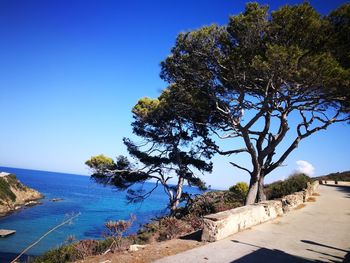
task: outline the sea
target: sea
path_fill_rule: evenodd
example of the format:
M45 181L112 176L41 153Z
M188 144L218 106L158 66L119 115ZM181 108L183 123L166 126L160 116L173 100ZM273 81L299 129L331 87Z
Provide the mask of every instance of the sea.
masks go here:
M26 253L22 259L39 255L51 249L56 248L67 243L72 237L76 240L91 239L103 239L105 231L104 223L110 220L127 220L131 215L135 215L136 219L128 231L128 234L136 233L141 226L155 218L164 215L168 212L167 207L167 197L163 189L159 186L150 197L139 203L131 203L127 200L125 191L119 191L111 186L104 186L96 183L87 176L63 173L3 167L0 166L0 171L12 173L24 184L41 192L45 197L41 200L42 204L22 209L4 217L0 217L0 229L16 230L16 233L5 238L0 238L0 262L9 262L16 257L19 253L38 239L49 230L74 215L79 215L72 222L61 227L48 235ZM151 189L156 185L152 183L145 183L132 186L134 190L139 189L146 191ZM200 193L199 189L185 187L185 190L192 194ZM52 198L63 198L57 202L51 202Z

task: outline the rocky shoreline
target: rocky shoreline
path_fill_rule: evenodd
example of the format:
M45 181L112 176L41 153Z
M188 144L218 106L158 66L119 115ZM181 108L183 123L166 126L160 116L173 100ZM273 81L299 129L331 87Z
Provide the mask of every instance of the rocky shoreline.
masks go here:
M23 184L17 179L15 175L5 173L1 173L0 180L0 217L2 217L19 210L24 208L34 206L42 203L39 200L45 197L38 191L28 187Z

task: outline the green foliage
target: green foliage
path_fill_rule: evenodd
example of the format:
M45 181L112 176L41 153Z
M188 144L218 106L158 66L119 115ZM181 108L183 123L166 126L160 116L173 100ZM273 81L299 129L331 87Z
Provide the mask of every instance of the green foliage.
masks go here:
M170 240L190 231L189 227L185 222L174 217L164 217L159 220L159 234L158 241Z
M350 4L348 3L341 6L329 14L327 18L330 23L330 30L332 37L330 40L331 51L343 67L348 68L350 67L350 44L349 46L350 40Z
M113 243L113 239L111 238L107 238L103 240L99 240L97 245L94 250L94 254L101 254L108 250L111 246Z
M173 213L181 202L186 200L187 195L183 192L183 185L186 181L189 186L195 186L201 189L205 189L205 184L196 173L212 172L212 163L208 163L206 159L210 158L213 150L206 148L198 134L193 132L193 128L189 123L183 122L178 110L169 96L168 90L165 90L158 99L143 98L139 100L132 110L134 118L133 127L133 133L141 138L146 142L139 145L125 137L123 140L129 154L136 162L132 164L125 156L119 156L116 162L109 158L102 155L96 156L85 162L93 170L92 178L100 183L107 184L111 184L122 190L127 189L135 183L142 182L152 179L156 179L156 186L162 185L169 198L169 207ZM153 190L145 193L141 190L129 189L127 197L129 201L135 202L140 201L149 196ZM175 176L179 178L177 186L168 185L169 179Z
M242 196L238 196L236 192L228 191L211 191L198 196L189 203L188 207L186 207L186 211L182 212L185 214L189 214L194 215L197 217L202 217L206 215L223 211L231 209L242 206L244 203L244 199Z
M107 157L102 154L95 156L92 157L84 163L92 169L96 170L99 173L107 172L109 170L113 169L115 166L115 164L112 158Z
M156 234L159 230L159 223L156 221L152 221L154 222L150 222L142 226L138 231L135 239L135 243L140 244L146 244L152 242L157 234Z
M15 186L18 182L18 181L8 176L4 177L0 177L0 202L1 200L3 204L3 201L10 200L14 202L16 199L16 195L12 192L11 187L13 185ZM8 179L5 179L6 178Z
M248 193L249 187L247 183L243 182L239 182L235 185L230 187L229 190L230 192L234 193L237 197L238 200L245 200L246 197Z
M147 244L151 242L153 235L151 232L143 231L141 232L137 235L134 243L139 244Z
M50 250L46 252L41 256L39 256L30 261L32 263L58 263L73 262L73 261L82 259L79 255L77 250L75 249L74 245L67 245L69 246L64 246L59 248Z
M288 177L286 180L273 183L269 185L267 185L265 190L268 198L269 199L281 198L282 197L302 190L307 188L307 183L311 181L311 178L303 174L298 174Z
M46 252L42 255L34 258L28 261L31 263L59 263L72 262L76 261L81 260L89 256L98 255L103 253L110 248L113 243L114 242L112 238L108 238L104 240L84 240L68 245L62 246L58 248L50 250Z
M194 214L198 216L202 216L215 213L217 210L215 204L220 203L220 201L219 201L214 198L209 197L211 196L205 195L207 196L201 196L193 201L192 205L191 203L188 209L189 211L189 213Z
M146 97L142 98L141 98L132 110L133 114L138 117L144 119L146 118L156 110L160 103L161 102L157 99L153 99Z

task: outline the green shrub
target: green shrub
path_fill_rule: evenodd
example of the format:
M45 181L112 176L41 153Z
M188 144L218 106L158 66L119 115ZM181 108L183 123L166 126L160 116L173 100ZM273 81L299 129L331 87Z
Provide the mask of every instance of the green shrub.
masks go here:
M0 178L0 199L3 200L8 200L8 199L14 202L16 199L16 195L12 192L11 187L7 180L5 178L1 177Z
M59 247L60 248L53 249L48 251L42 255L34 258L28 261L31 263L57 263L72 262L83 259L89 256L101 254L110 248L113 242L113 238L108 238L104 240L82 240L72 244Z
M5 177L0 177L0 204L6 204L6 202L10 201L15 202L16 200L16 195L12 192L11 187L20 190L25 191L28 189L24 185L19 182L14 174L11 174Z
M202 195L204 196L200 196L198 199L194 200L194 201L189 210L191 214L192 213L195 214L195 215L200 217L205 215L215 213L215 209L214 202L209 196Z
M188 214L181 219L191 226L192 230L195 231L201 229L203 229L203 218L201 217L199 217L193 214Z
M99 240L95 248L94 249L93 253L94 255L99 254L101 254L108 250L111 246L113 242L113 239L111 238L107 238L103 240Z
M225 191L211 191L198 196L189 203L186 213L183 213L183 215L189 214L193 214L198 217L202 217L206 215L223 211L232 209L244 205L245 195L241 192Z
M230 187L229 190L231 192L235 194L237 198L237 199L242 200L244 201L248 193L249 187L247 183L243 182L239 182L235 185Z
M147 244L151 242L153 235L151 232L146 232L147 231L143 232L140 232L136 237L136 241L135 239L134 243L141 244Z
M149 243L153 241L156 234L159 230L159 222L155 221L152 221L152 222L145 224L139 229L136 235L133 239L133 243L141 244L145 244Z
M174 217L164 217L159 220L159 234L158 241L160 241L169 240L177 237L190 232L193 229L187 223Z
M266 186L265 191L268 199L271 199L280 198L287 195L300 191L306 188L307 186L307 182L311 182L311 178L307 176L304 174L297 174L289 177L285 180L283 181L279 181Z
M29 262L34 263L59 263L70 262L82 259L84 259L79 256L79 252L76 249L74 245L69 245L58 248L50 250L45 253L41 256L35 258L31 261Z

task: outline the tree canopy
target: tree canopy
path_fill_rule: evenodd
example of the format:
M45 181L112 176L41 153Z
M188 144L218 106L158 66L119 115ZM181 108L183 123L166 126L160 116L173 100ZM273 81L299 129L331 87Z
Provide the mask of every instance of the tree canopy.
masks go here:
M192 113L185 118L202 126L200 130L207 130L209 135L214 135L223 139L241 140L244 146L226 151L220 150L212 136L207 136L206 145L222 154L248 153L251 160L251 167L244 167L232 161L233 166L249 173L251 179L247 203L265 199L263 187L265 176L281 165L302 140L334 123L349 120L348 112L349 100L349 42L344 42L349 36L349 4L340 7L327 17L323 17L307 3L293 6L284 6L269 15L268 7L253 3L249 3L244 12L236 16L232 16L226 26L211 25L189 32L179 34L169 56L162 63L161 79L173 84L170 93L177 102ZM281 142L285 140L288 132L295 137L286 149L281 149ZM291 118L298 119L298 123L290 122Z
M114 185L120 189L126 189L136 183L152 180L156 183L154 188L146 193L129 189L128 194L128 198L133 201L142 200L150 195L159 184L163 186L165 191L169 198L169 206L173 214L181 201L186 199L188 196L183 190L183 186L185 182L189 185L193 185L201 189L205 189L205 183L200 179L196 173L211 172L212 168L212 163L205 161L212 156L212 151L203 146L202 138L198 136L187 122L183 122L181 116L178 115L177 106L172 104L168 98L168 90L165 90L158 99L144 98L140 99L133 109L134 121L132 124L133 129L133 133L143 140L139 144L135 143L129 139L125 138L124 143L126 146L129 154L134 160L133 164L126 156L119 156L116 163L110 158L101 155L93 157L85 163L93 170L92 177L97 181L102 183ZM177 183L174 187L169 180L173 177L177 177Z

